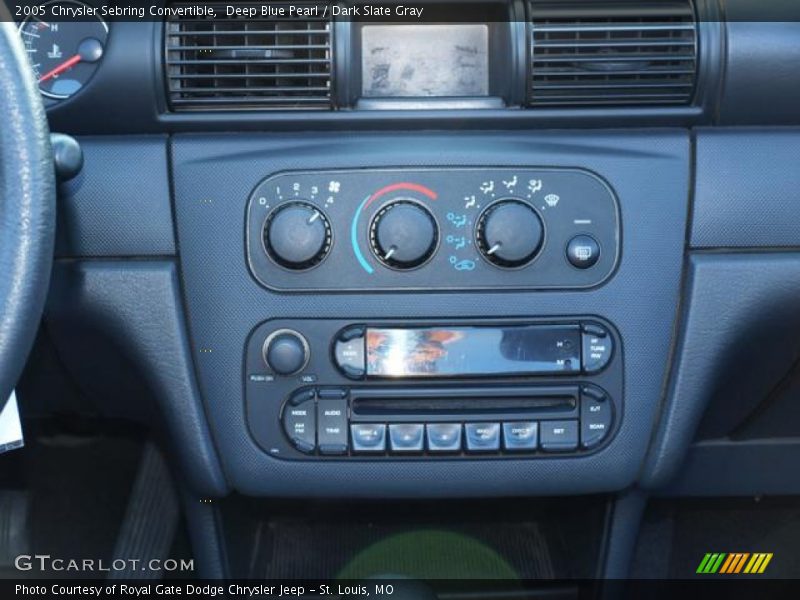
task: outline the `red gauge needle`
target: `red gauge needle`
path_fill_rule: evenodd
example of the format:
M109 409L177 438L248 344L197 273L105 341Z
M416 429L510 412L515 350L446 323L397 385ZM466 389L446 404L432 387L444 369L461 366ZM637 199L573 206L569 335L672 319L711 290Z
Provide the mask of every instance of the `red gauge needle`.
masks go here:
M76 54L40 77L38 82L41 83L69 69L81 61L83 57L79 54Z

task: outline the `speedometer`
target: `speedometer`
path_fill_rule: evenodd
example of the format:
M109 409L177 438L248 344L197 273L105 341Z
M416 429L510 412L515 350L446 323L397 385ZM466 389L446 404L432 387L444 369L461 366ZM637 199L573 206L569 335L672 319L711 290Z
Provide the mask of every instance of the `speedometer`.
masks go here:
M68 98L81 89L90 79L96 70L103 55L108 33L108 24L100 18L83 21L56 21L48 18L54 5L76 6L85 6L78 2L60 0L43 5L49 9L42 17L30 16L21 23L19 30L34 70L41 93L49 98L60 99Z

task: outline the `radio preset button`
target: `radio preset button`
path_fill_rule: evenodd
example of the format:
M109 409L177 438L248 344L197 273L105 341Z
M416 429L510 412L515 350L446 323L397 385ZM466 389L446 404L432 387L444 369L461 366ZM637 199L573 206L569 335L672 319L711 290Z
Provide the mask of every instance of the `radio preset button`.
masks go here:
M284 408L283 421L284 430L295 447L302 452L306 453L310 453L314 451L316 446L316 420L315 405L312 394L311 398L296 404L290 403Z
M393 452L422 452L424 443L424 424L390 424L389 429L390 447Z
M352 447L354 452L373 453L381 453L385 451L386 447L386 424L353 424L350 426L352 441Z
M531 451L536 450L538 443L538 422L509 422L503 424L503 449L507 451Z
M427 447L430 452L456 452L461 450L462 426L460 423L432 423L426 425Z
M465 425L466 433L466 442L467 450L471 452L489 452L498 451L500 447L500 423L468 423Z
M612 411L611 402L601 393L593 388L584 388L581 398L581 407L580 411L581 427L580 435L582 448L589 449L597 446L604 440L610 429L612 421Z
M542 449L548 452L567 452L576 450L578 446L578 422L574 420L566 421L544 421L540 423L541 432L540 435L540 444Z
M593 374L602 371L609 363L613 353L613 339L609 333L602 327L595 325L584 325L582 333L582 349L583 369L586 374Z
M317 402L317 432L319 449L322 454L343 454L347 452L348 445L347 416L347 401L343 399L338 400L322 399Z

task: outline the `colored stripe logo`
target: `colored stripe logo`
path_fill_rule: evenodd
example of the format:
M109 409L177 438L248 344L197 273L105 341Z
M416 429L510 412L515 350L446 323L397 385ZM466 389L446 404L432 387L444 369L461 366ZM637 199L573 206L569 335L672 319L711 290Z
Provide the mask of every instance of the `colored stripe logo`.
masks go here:
M773 557L773 553L706 553L696 570L696 574L763 574Z

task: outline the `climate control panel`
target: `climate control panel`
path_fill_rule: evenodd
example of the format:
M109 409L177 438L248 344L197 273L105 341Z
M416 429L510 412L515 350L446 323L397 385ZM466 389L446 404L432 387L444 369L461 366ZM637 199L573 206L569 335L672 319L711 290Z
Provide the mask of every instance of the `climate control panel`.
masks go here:
M610 186L596 174L580 169L502 169L466 168L401 170L379 169L279 173L264 180L256 187L249 200L246 231L249 265L255 278L266 287L282 291L363 290L409 290L583 288L600 284L613 273L619 254L620 225L617 200Z

